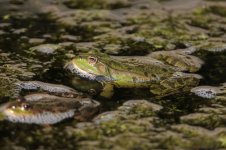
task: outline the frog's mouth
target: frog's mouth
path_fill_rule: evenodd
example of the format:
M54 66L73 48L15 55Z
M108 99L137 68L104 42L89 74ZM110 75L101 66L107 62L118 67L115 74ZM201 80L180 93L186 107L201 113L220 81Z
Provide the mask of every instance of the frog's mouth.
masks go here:
M91 73L85 71L81 69L74 63L72 65L72 62L69 63L65 65L65 69L69 70L70 72L79 76L83 78L85 78L91 80L96 80L96 78L97 76Z

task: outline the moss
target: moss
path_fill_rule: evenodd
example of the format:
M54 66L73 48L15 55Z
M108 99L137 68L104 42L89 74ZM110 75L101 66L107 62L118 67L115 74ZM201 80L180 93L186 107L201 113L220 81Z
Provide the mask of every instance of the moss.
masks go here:
M153 148L153 146L147 139L139 137L135 134L127 133L126 134L120 135L116 137L115 138L115 144L117 145L122 149L132 149L147 150Z
M108 53L108 54L119 55L144 55L149 53L153 47L152 43L149 42L144 39L144 38L137 36L130 34L132 35L124 35L118 31L114 31L107 34L94 37L95 41L98 41L98 47L102 49Z
M208 11L214 14L224 17L226 16L226 7L224 6L216 5L212 5L214 6L209 6L211 7L207 8L207 12Z
M183 133L186 137L190 138L202 136L204 134L206 134L207 137L209 133L210 132L206 129L204 129L200 127L191 126L186 124L178 124L180 125L176 125L172 126L172 129L178 131L176 132Z
M210 149L208 148L212 149L215 149L222 146L220 144L217 140L216 142L216 139L214 137L208 136L201 136L198 138L194 138L192 141L192 145L193 143L192 147L194 148L205 149Z
M102 130L103 134L103 135L110 136L116 135L124 132L129 129L126 127L128 126L124 125L118 121L116 120L111 120L113 121L106 122L101 124L100 126Z
M225 134L222 134L218 135L217 141L218 140L221 146L225 148L226 146L226 135Z
M138 118L147 117L153 116L155 114L152 109L145 106L136 106L132 108L128 113L129 114L135 114Z
M181 118L181 122L184 123L186 123L190 125L197 125L205 127L211 129L218 127L223 125L224 121L223 122L223 118L222 118L218 115L210 114L194 113L195 114L190 114L186 116L182 116Z
M198 46L199 50L203 51L202 50L206 51L215 52L224 52L226 49L226 44L224 42L216 41L207 41L209 42L205 42L201 44Z
M4 120L5 118L3 114L1 112L0 114L0 121Z
M97 140L98 140L103 137L102 133L98 130L97 130L94 128L87 128L83 130L77 129L74 131L73 130L73 135L72 137L79 141L88 140L92 140L90 141Z
M16 83L20 80L18 80L14 78L4 77L0 77L0 97L1 99L6 98L14 98L19 95L17 87L15 84Z
M174 133L170 131L167 131L159 135L159 137L158 137L160 141L159 144L160 147L164 149L172 149L181 147L182 148L186 148L190 147L191 144L190 141L187 140L182 138L179 134Z
M114 9L119 8L128 7L130 4L128 0L107 0L109 1L101 0L89 0L85 1L81 0L67 0L63 3L70 8L74 8L91 9Z
M205 77L200 84L215 85L225 81L225 64L225 46L224 42L225 32L225 18L226 14L224 5L202 1L205 6L192 2L187 5L182 5L189 10L178 10L176 1L159 2L159 0L154 1L104 0L71 0L57 1L53 0L39 1L39 5L28 0L11 0L11 4L6 0L1 1L0 32L4 34L0 38L0 75L5 78L0 80L0 97L10 97L16 93L13 81L24 80L40 80L65 84L69 81L63 82L66 78L62 68L63 64L80 52L88 52L93 49L113 55L145 55L153 51L182 49L190 47L198 48L196 54L206 62L202 70L197 72ZM210 104L221 103L224 108L224 101L206 101L188 94L180 94L171 96L164 99L158 99L147 97L149 101L155 102L164 106L163 110L148 102L122 105L123 101L130 99L130 93L122 98L120 88L118 96L114 100L103 102L103 112L112 110L119 112L108 119L81 124L71 119L48 128L40 126L21 124L15 124L4 121L0 122L0 130L2 138L0 143L3 149L100 149L216 149L225 148L225 133L217 134L215 130L206 130L221 127L225 130L224 111ZM43 55L36 51L30 52L29 48L45 43L56 43L60 48L55 51L53 55ZM207 105L217 111L199 111ZM1 98L1 104L7 100ZM195 12L191 11L194 7ZM211 0L215 2L220 0ZM221 112L221 114L214 113Z
M210 27L211 19L208 17L201 15L197 15L193 17L192 16L190 23L189 24L193 26L199 27L205 29L209 29Z

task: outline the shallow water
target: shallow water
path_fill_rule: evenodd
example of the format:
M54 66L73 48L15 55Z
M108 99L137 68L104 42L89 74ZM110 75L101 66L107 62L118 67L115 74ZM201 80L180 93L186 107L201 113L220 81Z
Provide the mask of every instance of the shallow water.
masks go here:
M225 27L226 5L225 1L210 1L198 0L186 3L182 0L153 1L143 0L111 0L107 1L101 0L87 0L86 2L78 0L65 0L64 3L55 0L41 1L4 0L0 1L0 75L28 81L35 80L51 83L61 84L71 86L63 67L65 62L82 52L87 52L93 50L99 50L110 55L135 55L145 55L154 51L183 49L195 46L198 50L193 54L202 59L205 63L197 73L204 76L199 85L207 85L218 86L226 81ZM226 108L225 102L200 98L189 92L176 94L159 99L154 98L147 89L116 89L115 94L112 99L106 100L93 97L103 104L100 113L112 111L117 114L108 121L98 124L94 122L80 123L71 118L50 126L32 125L0 121L0 145L5 149L125 149L217 149L226 147L226 130L225 126ZM37 52L31 51L30 48L38 45L47 43L61 45L62 48L49 55ZM124 106L128 100L140 100L147 99L147 104L135 104L131 106ZM2 104L12 99L9 97L1 97L0 102ZM151 104L159 104L163 109L155 110L157 106ZM222 52L212 52L221 48Z

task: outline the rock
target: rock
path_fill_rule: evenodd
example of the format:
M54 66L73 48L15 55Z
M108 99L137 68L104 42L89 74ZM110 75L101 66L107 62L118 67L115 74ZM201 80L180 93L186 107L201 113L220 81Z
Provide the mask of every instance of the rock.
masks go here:
M43 55L52 55L57 53L57 49L58 51L61 47L59 45L53 44L43 44L38 46L32 47L31 46L30 51L33 52L37 52Z

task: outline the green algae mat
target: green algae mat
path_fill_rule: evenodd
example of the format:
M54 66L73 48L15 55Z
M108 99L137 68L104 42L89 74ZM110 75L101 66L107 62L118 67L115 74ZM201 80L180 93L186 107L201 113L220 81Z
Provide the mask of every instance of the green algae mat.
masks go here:
M0 0L0 150L30 150L66 149L103 150L107 149L118 150L187 149L226 149L226 9L226 2L221 0L98 0Z

